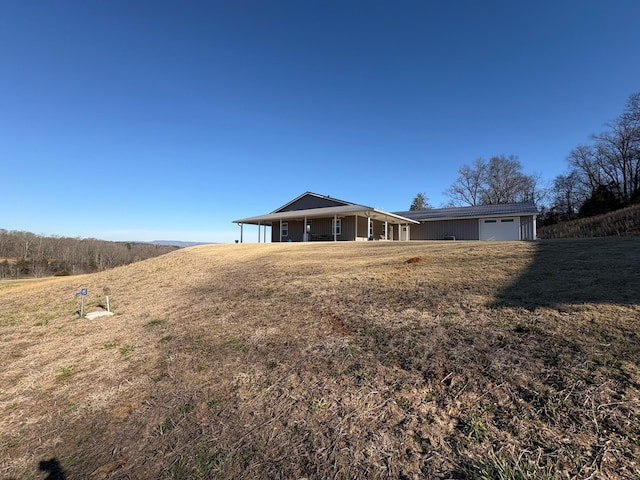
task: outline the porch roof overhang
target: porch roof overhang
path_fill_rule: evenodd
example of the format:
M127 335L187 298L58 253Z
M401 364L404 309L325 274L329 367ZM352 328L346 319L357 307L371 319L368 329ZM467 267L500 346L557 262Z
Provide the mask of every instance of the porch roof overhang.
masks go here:
M384 221L395 224L418 224L421 222L392 213L359 205L346 205L340 206L289 211L274 213L234 220L233 223L242 224L265 225L271 225L275 222L284 221L289 221L319 218L325 218L353 216L369 217L375 220Z

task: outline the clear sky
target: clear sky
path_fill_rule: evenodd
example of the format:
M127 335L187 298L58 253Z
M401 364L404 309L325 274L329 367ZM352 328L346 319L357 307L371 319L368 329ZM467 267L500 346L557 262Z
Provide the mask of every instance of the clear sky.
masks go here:
M156 239L231 242L239 237L239 229L231 220L268 213L308 190L389 211L407 210L415 194L423 191L436 207L448 201L443 193L456 178L459 166L500 154L519 156L526 174L540 174L546 183L565 170L567 153L621 113L629 94L640 91L640 1L631 0L322 1L318 0L140 1L0 0L0 228L53 235L148 241ZM245 228L245 240L252 240L254 226Z

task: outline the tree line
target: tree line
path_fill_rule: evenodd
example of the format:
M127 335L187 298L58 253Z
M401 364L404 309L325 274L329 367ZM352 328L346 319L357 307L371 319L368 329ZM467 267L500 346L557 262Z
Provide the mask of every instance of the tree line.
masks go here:
M540 223L544 225L606 213L640 202L640 93L634 93L628 99L623 112L614 120L606 124L607 130L590 136L590 142L576 147L567 156L568 169L566 173L559 175L546 187L541 185L540 174L525 174L517 155L495 156L487 160L479 158L469 165L463 165L458 171L458 177L444 193L449 199L447 206L468 206L523 202L534 202L540 207L541 213ZM412 202L409 210L419 210L432 208L425 193L418 193Z
M488 161L478 157L471 165L463 165L458 171L459 176L449 188L444 193L449 199L449 203L445 207L468 206L524 202L528 201L537 203L543 200L545 195L545 189L540 186L540 179L538 175L529 175L524 173L522 166L517 156L513 155L501 155L492 157ZM424 193L418 193L410 205L410 210L421 210L433 207Z
M174 250L178 247L134 242L116 242L94 239L75 238L55 236L42 236L29 232L0 230L0 279L32 277L43 277L53 275L73 275L101 271L158 256Z
M551 223L596 215L619 209L640 202L640 92L630 96L621 115L606 125L608 129L602 133L590 135L591 142L576 146L568 155L568 172L556 177L551 188L551 200L547 215Z

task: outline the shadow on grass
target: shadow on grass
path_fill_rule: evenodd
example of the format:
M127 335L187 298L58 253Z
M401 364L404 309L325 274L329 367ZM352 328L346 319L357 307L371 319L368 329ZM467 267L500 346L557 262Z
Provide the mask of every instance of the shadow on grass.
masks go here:
M522 276L498 294L498 298L494 306L518 306L532 309L537 307L567 304L602 303L626 305L640 303L640 236L579 239L541 240L537 245L537 250L532 263Z
M38 469L43 472L49 472L45 480L66 480L66 476L58 460L54 458L47 460L43 460L39 462Z

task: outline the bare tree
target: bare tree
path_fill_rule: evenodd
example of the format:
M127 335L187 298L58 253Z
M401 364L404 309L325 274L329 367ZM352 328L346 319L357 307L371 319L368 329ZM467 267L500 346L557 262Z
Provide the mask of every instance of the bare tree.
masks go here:
M501 155L493 157L487 162L480 158L475 160L473 166L465 165L459 169L460 176L445 193L457 205L465 205L498 204L540 200L543 192L538 186L539 180L538 176L532 175L527 175L522 172L522 166L516 155L505 156Z
M573 219L577 217L580 207L590 195L590 190L585 187L585 181L575 169L564 175L559 175L554 179L551 191L552 199L551 209L557 220L561 221Z
M567 159L570 167L582 180L591 191L595 190L599 186L603 184L602 175L596 158L596 154L593 147L586 145L579 145L571 151Z
M624 112L617 118L608 124L609 129L603 133L592 135L593 145L581 145L572 150L567 159L571 169L583 183L583 187L597 200L598 195L602 196L606 192L611 192L615 197L616 202L608 201L607 204L624 206L640 199L640 92L629 96Z
M482 188L486 167L484 160L479 158L474 161L473 166L464 165L458 170L459 176L449 189L444 192L451 200L454 205L466 205L475 206L480 204Z

